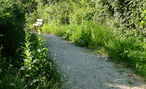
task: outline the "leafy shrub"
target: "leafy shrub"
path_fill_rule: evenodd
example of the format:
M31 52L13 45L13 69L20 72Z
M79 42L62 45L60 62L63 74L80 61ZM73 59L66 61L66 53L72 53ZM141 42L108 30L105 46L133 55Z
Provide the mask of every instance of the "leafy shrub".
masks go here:
M28 84L23 80L25 79L21 77L20 71L16 70L18 69L13 68L13 65L12 67L10 63L8 68L4 67L4 66L6 62L6 64L8 64L5 60L5 62L4 64L4 60L0 65L1 72L0 75L1 75L0 80L0 86L1 84L0 89L25 89L25 85Z
M106 43L111 39L113 38L112 34L112 30L105 26L102 26L101 24L94 22L90 22L89 26L88 24L89 28L88 29L92 30L90 32L92 36L91 35L90 44L90 48L99 48L99 49L103 47L105 47Z
M143 37L138 35L137 31L125 31L129 33L126 33L124 36L122 32L116 32L116 34L115 34L113 39L110 39L107 44L105 48L108 53L109 56L113 59L119 61L123 61L130 65L132 68L136 69L139 73L140 74L144 76L145 72L146 74L145 67L145 57L146 57L145 53L145 49L144 45L145 45L144 39L146 38Z
M54 23L50 23L48 24L44 24L42 30L44 31L42 32L49 33L55 34L59 36L63 36L65 32L66 26Z
M92 40L92 35L91 28L93 27L90 27L90 23L88 22L84 23L86 24L81 24L81 29L78 29L82 31L81 32L79 39L78 39L74 42L81 46L85 46L88 47Z
M40 89L59 89L61 85L61 81L59 72L57 72L56 66L52 60L53 59L49 56L47 56L47 54L48 50L45 47L45 43L42 36L41 35L33 34L27 33L26 39L25 46L21 47L24 49L24 53L22 54L24 58L24 62L22 66L21 64L21 68L17 68L11 64L7 62L5 58L1 58L1 54L0 57L1 62L0 65L0 89L30 89L35 88Z
M23 68L21 68L24 73L24 78L26 82L28 82L30 83L26 85L26 88L30 88L30 89L34 88L49 89L47 88L52 89L59 88L60 86L60 82L61 82L60 78L60 74L56 71L56 66L53 62L50 56L49 58L47 55L48 50L45 47L45 43L42 36L40 35L37 36L36 34L29 35L29 33L26 37L26 41L24 49L24 66L21 67Z
M6 1L8 0L4 1L2 0L1 2L0 0L0 4L2 7L0 9L0 30L1 28L0 33L1 36L0 43L1 41L0 46L3 46L2 53L2 57L8 58L7 61L11 63L16 66L21 66L18 64L22 64L19 62L22 62L20 55L17 54L21 54L21 52L23 51L19 50L20 45L24 42L25 34L23 28L24 30L25 18L24 19L25 14L23 9L19 4L19 2L13 3L13 1ZM12 59L10 60L9 60L9 56ZM20 63L15 63L18 62ZM19 59L21 60L18 60Z
M63 36L68 40L70 40L74 42L78 45L83 46L90 48L102 50L106 51L109 56L110 57L115 60L122 61L128 64L134 69L144 76L145 76L146 72L145 70L146 66L145 57L145 38L146 34L144 30L145 28L145 0L100 0L96 1L92 0L80 0L82 1L76 0L66 0L62 2L58 1L55 5L55 3L51 4L48 6L49 10L48 18L49 18L48 24L43 28L47 28L50 30L45 30L50 33L57 34L62 34L58 36Z
M80 27L81 29L81 25L75 24L71 24L67 26L65 30L66 31L64 35L65 39L74 41L78 39L79 39L81 32Z
M95 12L98 12L94 15L94 19L97 21L99 21L107 24L111 26L111 23L113 23L113 25L121 29L134 29L132 28L136 29L140 29L140 25L139 22L140 22L142 18L141 19L141 14L146 7L145 0L140 0L142 1L138 0L113 0L109 1L105 0L98 0L96 4L96 7L95 7L97 11Z
M20 71L7 61L9 59L3 58L2 59L1 51L3 47L1 45L0 50L0 61L1 59L0 66L0 89L23 89L25 87L25 83L23 78L22 77L21 78Z
M28 18L29 14L35 13L34 10L36 10L36 1L34 0L6 0L1 0L0 3L0 39L0 89L51 89L59 89L61 85L61 81L59 72L57 71L56 66L51 57L47 55L48 50L49 49L45 48L45 43L43 38L39 33L35 34L31 34L30 32L26 33L25 34L25 30L29 30L26 25L31 23L26 24L25 19L27 18L27 22L32 21L32 20L37 17L32 18ZM27 13L27 17L24 15Z
M141 21L141 26L144 30L146 26L146 10L144 10L142 14L141 13L141 17L144 19Z

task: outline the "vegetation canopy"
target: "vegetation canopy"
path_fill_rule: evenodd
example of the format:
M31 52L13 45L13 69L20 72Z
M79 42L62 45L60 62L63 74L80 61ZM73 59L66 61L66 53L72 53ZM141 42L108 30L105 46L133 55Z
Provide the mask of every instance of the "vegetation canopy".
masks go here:
M60 89L62 85L62 81L60 75L54 62L51 56L46 54L49 50L45 47L46 45L44 38L43 39L42 33L47 33L55 34L73 42L77 45L86 47L90 49L93 49L99 53L103 53L109 56L113 60L119 62L123 62L126 64L138 74L146 78L146 15L146 0L0 0L0 62L0 89ZM43 32L39 34L36 29L34 31L33 24L37 19L44 19L44 24L42 28L37 30Z

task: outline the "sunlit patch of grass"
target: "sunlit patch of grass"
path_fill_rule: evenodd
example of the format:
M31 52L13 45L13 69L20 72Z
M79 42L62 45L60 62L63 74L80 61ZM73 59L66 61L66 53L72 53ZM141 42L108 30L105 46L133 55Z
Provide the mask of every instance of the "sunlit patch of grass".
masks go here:
M63 31L60 30L61 26L59 25L54 25L52 34L53 33L58 35L59 34L63 34L59 36L63 36L68 40L70 40L74 42L78 45L87 47L91 49L95 49L98 54L102 54L109 57L114 60L119 61L125 62L130 67L135 69L140 75L145 76L146 73L145 68L146 68L145 65L146 65L144 61L145 61L146 55L144 50L146 49L144 45L144 39L146 39L142 36L138 35L137 31L129 31L123 32L114 28L113 29L94 22L86 21L85 22L81 24L77 24L73 23L69 25L64 26Z

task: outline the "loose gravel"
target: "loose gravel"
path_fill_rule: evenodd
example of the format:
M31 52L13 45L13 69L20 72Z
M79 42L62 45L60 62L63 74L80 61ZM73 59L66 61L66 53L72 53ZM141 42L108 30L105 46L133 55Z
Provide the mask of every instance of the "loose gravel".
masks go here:
M54 36L55 35L49 35L45 34L44 37L46 38L47 46L50 50L54 59L58 66L59 70L61 70L63 73L63 79L66 80L64 85L63 88L64 89L146 89L146 85L141 78L140 78L133 73L130 69L122 67L117 67L117 64L116 64L112 62L107 58L101 58L100 55L97 54L97 55L91 53L88 49L81 47L76 46L70 42L68 41L62 40L62 38Z

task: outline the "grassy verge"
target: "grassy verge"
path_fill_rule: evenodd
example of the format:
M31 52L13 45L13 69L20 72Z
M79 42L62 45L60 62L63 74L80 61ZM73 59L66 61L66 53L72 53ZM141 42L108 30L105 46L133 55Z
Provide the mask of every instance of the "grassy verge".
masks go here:
M51 57L47 55L48 50L49 49L45 48L45 42L42 36L40 35L33 34L27 33L26 36L25 40L25 44L22 46L23 52L22 56L23 58L23 62L19 68L14 67L12 64L8 63L6 59L1 57L0 58L1 61L0 66L0 89L61 89L61 84L60 73L57 71L56 66Z
M135 30L120 30L116 28L112 27L112 28L96 23L92 21L84 21L84 22L80 24L72 23L68 25L52 24L45 24L43 28L43 31L47 33L51 33L55 34L59 36L64 36L67 40L71 40L72 41L76 44L80 46L84 46L93 49L100 50L104 50L109 57L114 60L124 62L127 64L139 74L143 76L144 77L146 77L146 51L145 38L142 34L142 33Z

